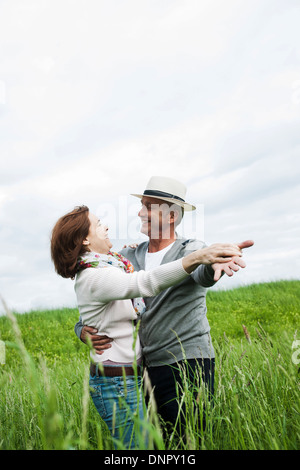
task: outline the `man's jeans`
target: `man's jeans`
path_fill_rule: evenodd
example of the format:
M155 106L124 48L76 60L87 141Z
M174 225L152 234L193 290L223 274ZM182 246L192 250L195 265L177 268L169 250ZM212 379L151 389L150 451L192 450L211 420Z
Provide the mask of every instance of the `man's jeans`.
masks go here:
M211 399L214 392L214 373L215 359L190 359L169 365L147 368L152 387L154 387L154 396L157 404L158 412L165 422L171 424L170 429L172 431L176 422L178 414L178 402L182 396L181 387L185 387L182 384L182 377L186 376L188 380L189 389L193 391L194 396L196 399L199 391L199 379L203 381L208 390L208 398ZM176 428L177 432L185 423L185 407L183 406ZM199 415L199 427L202 419L202 426L205 426L205 417ZM182 367L184 367L184 375L182 372Z
M94 377L90 376L89 382L91 389L90 393L95 406L101 417L107 425L111 433L112 437L122 443L121 448L133 449L139 446L138 438L135 429L133 414L140 419L144 417L142 401L141 382L140 377L126 376L125 384L123 377L104 377L95 375ZM114 443L115 448L118 448L118 442ZM137 394L137 387L141 390Z

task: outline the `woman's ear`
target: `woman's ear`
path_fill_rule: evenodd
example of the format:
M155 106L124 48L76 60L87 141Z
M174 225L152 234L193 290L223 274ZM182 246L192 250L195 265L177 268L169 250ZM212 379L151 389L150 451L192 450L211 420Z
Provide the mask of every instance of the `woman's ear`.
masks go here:
M87 238L83 240L82 244L85 245L89 245L90 243Z

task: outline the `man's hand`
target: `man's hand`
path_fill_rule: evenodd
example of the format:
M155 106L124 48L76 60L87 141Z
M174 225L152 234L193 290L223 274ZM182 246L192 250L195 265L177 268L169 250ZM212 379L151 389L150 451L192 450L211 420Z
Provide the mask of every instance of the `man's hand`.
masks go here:
M99 331L96 329L88 326L84 326L82 329L80 339L85 343L87 343L88 339L89 338L92 344L93 348L98 355L102 355L104 351L112 347L110 343L114 340L113 339L106 336L100 336L96 334Z
M240 267L245 268L246 267L246 263L244 261L241 257L236 256L234 257L233 257L231 261L223 263L215 263L211 265L214 271L214 281L218 281L220 278L223 272L229 276L230 277L236 272L238 271ZM237 244L240 249L242 250L242 249L250 247L254 245L254 241L250 240L248 240Z
M211 265L214 271L214 281L218 281L220 278L222 274L222 272L226 273L230 277L234 274L232 273L238 271L241 266L243 268L247 266L245 262L242 258L238 257L233 257L231 261L224 263L215 263Z

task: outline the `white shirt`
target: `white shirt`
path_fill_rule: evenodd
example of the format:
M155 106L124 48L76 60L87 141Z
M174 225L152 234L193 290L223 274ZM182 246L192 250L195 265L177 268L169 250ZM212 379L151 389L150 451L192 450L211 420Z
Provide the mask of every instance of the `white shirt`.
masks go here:
M160 265L165 254L171 249L175 242L173 242L165 248L159 251L152 253L147 252L145 258L145 271L148 271Z

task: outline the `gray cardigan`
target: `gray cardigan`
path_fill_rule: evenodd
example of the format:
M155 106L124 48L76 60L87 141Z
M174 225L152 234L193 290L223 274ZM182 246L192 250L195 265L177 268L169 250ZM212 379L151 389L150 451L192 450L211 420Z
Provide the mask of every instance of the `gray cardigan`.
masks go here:
M215 357L210 335L210 328L207 318L206 297L207 287L211 287L216 282L213 280L214 272L210 266L200 265L190 276L180 283L163 291L155 297L145 298L146 312L142 314L139 329L139 335L146 365L150 367L171 364L183 359L204 358L211 358ZM178 238L162 260L162 264L181 258L198 249L206 247L204 243L193 239L189 240ZM143 270L145 266L145 257L149 242L143 242L135 249L125 248L120 253L130 260L136 270ZM79 322L75 326L75 332L79 338L83 324L79 318Z

